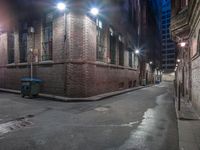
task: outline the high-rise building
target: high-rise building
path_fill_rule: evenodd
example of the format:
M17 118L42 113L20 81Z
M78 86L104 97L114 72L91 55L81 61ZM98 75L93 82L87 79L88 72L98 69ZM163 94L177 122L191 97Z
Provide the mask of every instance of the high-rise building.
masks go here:
M175 48L175 44L171 39L169 29L170 25L171 13L171 1L169 0L162 0L162 20L161 18L162 24L161 22L162 28L162 61L162 68L164 72L170 72L174 71L176 61L175 60L176 53Z

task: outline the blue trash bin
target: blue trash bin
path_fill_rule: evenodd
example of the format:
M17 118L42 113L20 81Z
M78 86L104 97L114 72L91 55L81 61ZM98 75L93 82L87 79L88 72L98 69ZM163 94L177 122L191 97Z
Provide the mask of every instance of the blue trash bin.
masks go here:
M33 98L31 97L36 96L39 94L40 90L40 86L42 82L42 80L35 78L22 78L21 81L21 93L22 97L29 96L29 98Z

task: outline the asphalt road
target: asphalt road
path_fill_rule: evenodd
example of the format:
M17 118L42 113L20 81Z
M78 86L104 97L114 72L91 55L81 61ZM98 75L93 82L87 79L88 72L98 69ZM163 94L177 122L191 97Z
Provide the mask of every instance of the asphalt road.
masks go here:
M159 85L142 89L106 99L101 101L93 102L70 103L58 102L41 99L24 99L17 95L0 92L0 150L178 150L178 130L173 99L171 91L173 86L169 83L163 83Z

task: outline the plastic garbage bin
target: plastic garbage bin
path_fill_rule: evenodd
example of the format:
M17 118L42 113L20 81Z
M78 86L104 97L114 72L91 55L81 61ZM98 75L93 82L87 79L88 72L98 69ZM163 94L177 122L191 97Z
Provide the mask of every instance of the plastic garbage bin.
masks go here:
M40 90L40 86L42 82L42 80L34 78L22 78L21 81L21 93L22 97L29 96L29 98L33 98L31 97L36 96L39 94Z
M142 82L142 86L146 86L147 85L146 80L147 79L143 79Z

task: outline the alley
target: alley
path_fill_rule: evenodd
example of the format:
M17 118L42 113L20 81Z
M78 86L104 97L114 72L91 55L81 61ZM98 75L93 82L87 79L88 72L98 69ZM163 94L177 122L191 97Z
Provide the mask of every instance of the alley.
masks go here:
M171 93L172 87L172 83L162 83L162 84L127 93L125 94L94 102L67 103L41 99L24 99L17 95L0 92L0 150L75 150L178 150L178 137L177 124L173 98Z

